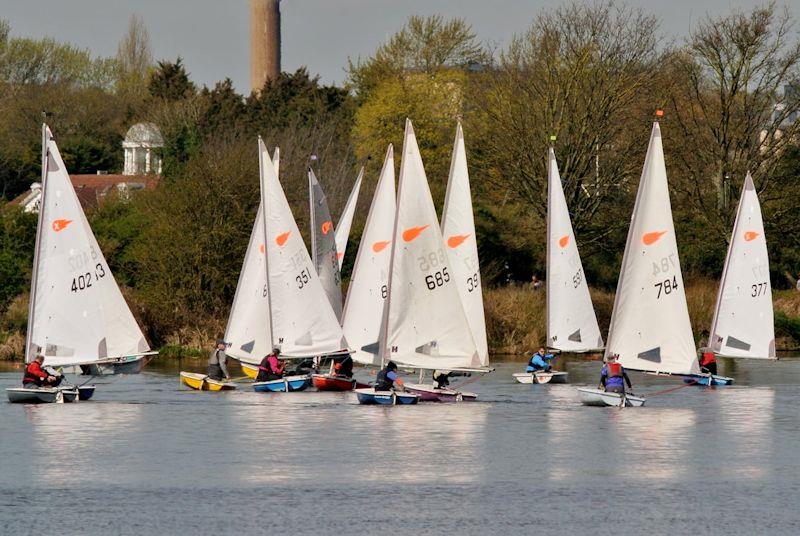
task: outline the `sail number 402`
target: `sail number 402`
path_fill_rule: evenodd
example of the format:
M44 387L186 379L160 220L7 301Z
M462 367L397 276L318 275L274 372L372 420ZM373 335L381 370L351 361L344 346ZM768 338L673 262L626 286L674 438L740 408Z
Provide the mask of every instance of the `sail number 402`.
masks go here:
M663 295L667 295L671 294L674 290L678 289L677 277L673 275L673 278L658 282L654 286L658 289L657 300Z
M84 290L91 287L93 278L96 281L103 278L106 274L106 273L101 263L96 264L94 274L87 272L76 277L74 277L71 286L71 292L76 292Z

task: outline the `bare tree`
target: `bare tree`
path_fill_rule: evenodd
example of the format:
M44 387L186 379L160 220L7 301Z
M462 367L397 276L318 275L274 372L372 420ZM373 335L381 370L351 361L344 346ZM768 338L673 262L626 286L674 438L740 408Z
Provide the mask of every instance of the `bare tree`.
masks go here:
M136 87L140 89L146 86L147 78L153 66L153 56L150 43L150 36L141 16L133 14L129 19L127 31L118 45L117 60L120 73L120 82L124 88Z

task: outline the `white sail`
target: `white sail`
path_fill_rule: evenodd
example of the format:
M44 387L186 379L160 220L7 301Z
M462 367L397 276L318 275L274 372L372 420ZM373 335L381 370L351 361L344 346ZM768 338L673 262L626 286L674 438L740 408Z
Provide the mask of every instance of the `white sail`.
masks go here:
M230 345L226 353L232 357L249 364L258 364L272 348L272 338L270 330L268 288L266 280L264 220L263 205L259 203L257 214L251 233L228 322L225 335L225 339ZM279 165L279 148L276 146L272 160L276 172Z
M397 208L393 235L388 301L385 310L384 331L381 342L382 357L405 365L427 369L480 368L481 362L460 298L448 257L411 122L407 119L399 182Z
M342 265L355 212L356 207L364 172L364 168L362 167L342 213L335 231L335 237L337 250L337 254L340 270Z
M311 235L311 244L312 260L326 294L336 315L337 319L341 319L342 303L341 281L334 228L326 197L312 169L308 168Z
M551 147L548 156L548 202L547 225L547 346L566 352L582 352L603 348L603 342L582 265L564 193L554 152Z
M461 124L458 122L442 216L442 230L456 283L478 352L481 365L487 366L489 358L476 232L475 228L464 138Z
M353 350L352 356L355 361L365 364L380 365L379 337L384 308L388 292L388 283L396 204L393 148L391 144L388 149L366 222L355 261L342 316L343 331L348 342Z
M37 249L35 256L28 344L26 350L26 360L31 361L38 352L46 356L46 365L58 366L90 363L119 357L147 354L150 349L113 276L94 236L80 204L56 144L49 130L45 127L45 150L42 195L37 233Z
M773 308L767 247L760 205L751 175L748 173L744 183L726 259L710 333L709 344L713 351L723 356L753 358L775 358L775 342Z
M621 269L610 327L606 355L619 354L621 364L628 368L646 371L679 374L693 374L699 371L684 289L671 209L660 127L656 121L653 127L648 150L633 212Z
M280 149L276 146L272 157L272 161L276 177L280 177Z
M259 139L260 172L262 204L265 209L266 265L268 290L267 294L270 310L272 344L280 347L283 354L289 357L307 357L335 353L347 348L340 326L316 272L263 142Z

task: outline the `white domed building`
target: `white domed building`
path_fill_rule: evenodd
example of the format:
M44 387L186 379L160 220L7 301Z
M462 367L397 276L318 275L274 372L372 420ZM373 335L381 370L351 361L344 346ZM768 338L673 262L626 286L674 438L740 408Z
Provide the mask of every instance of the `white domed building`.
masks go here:
M124 162L123 175L137 175L160 174L162 170L162 162L157 150L164 146L163 138L157 126L152 123L137 123L129 128L122 144L124 151Z

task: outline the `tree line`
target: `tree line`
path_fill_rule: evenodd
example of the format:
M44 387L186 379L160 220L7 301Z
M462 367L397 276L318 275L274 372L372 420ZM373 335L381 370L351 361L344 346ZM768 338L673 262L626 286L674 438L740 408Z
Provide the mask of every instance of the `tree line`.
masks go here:
M415 16L366 58L350 58L344 85L326 85L304 68L267 82L261 91L240 95L229 80L199 88L181 58L154 61L143 21L134 16L114 58L100 58L71 45L50 40L11 37L8 23L0 23L0 181L7 201L24 192L39 175L39 124L45 111L71 173L121 170L121 141L129 125L145 120L157 124L164 138L162 183L155 191L138 193L130 200L109 200L89 214L93 229L125 294L154 344L199 344L223 332L258 202L256 136L281 149L281 179L302 230L308 225L306 167L312 164L338 216L361 165L367 169L344 273L346 281L387 143L401 146L404 118L412 118L437 206L443 200L456 121L463 121L467 143L484 283L503 287L545 272L546 148L554 146L588 280L598 288L613 292L654 111L663 108L662 129L682 264L688 278L719 278L744 173L752 172L762 201L774 287L791 286L800 268L800 136L800 47L793 17L773 3L700 21L682 42L668 41L653 14L614 2L575 3L537 13L527 30L499 51L486 46L465 19ZM0 214L0 308L4 333L22 329L36 219L7 206Z

